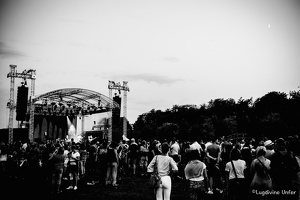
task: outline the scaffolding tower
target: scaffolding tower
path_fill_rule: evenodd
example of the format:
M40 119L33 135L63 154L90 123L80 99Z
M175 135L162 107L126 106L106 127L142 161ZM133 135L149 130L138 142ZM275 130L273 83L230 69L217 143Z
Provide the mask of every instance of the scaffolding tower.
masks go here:
M127 92L129 92L129 87L127 86L128 82L129 81L123 81L123 85L120 84L120 82L109 81L108 87L109 91L109 98L112 98L112 90L118 90L120 94L122 90L123 92L123 129L123 134L126 138L127 136ZM111 112L111 116L109 119L109 128L110 126L108 133L108 141L111 141L112 139L112 110Z
M10 65L10 71L7 75L7 78L11 78L10 85L10 98L8 103L7 106L9 109L9 121L8 128L9 130L8 143L11 144L13 143L13 120L15 105L14 96L15 78L22 78L24 81L25 86L26 84L26 79L31 79L31 84L29 108L30 117L29 120L29 139L31 143L33 141L34 121L34 111L33 100L32 102L35 92L35 88L36 70L31 69L27 70L25 69L22 73L18 73L16 69L18 67L15 65Z

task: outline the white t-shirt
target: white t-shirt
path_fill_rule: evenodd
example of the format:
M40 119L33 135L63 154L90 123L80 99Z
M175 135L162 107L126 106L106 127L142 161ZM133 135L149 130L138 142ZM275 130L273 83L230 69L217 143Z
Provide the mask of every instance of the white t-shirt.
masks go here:
M237 159L239 160L233 160L233 163L236 171L237 177L238 178L245 178L244 175L244 169L246 169L246 162L243 160ZM229 162L226 164L225 171L229 172L229 179L235 179L236 177L234 172L233 167L231 162Z
M180 147L178 143L176 141L173 145L172 143L170 150L171 148L171 152L170 155L178 155L179 153Z
M197 142L194 142L194 143L190 145L190 150L198 150L199 152L202 151L201 145Z
M160 176L164 176L169 175L170 171L173 170L178 170L178 168L176 162L173 160L174 159L168 156L158 155L154 157L150 163L147 168L147 172L152 172L154 171L154 167L155 163L157 165L157 169ZM156 159L157 156L157 160ZM157 163L155 162L157 161Z

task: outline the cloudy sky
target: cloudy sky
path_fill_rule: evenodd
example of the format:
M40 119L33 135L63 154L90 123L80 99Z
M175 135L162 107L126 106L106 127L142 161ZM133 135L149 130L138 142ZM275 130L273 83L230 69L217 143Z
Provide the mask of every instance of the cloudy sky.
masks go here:
M154 109L164 110L173 106L189 104L199 105L217 98L232 99L247 98L258 98L272 91L287 92L297 90L300 83L300 1L287 0L92 0L1 0L0 11L0 128L6 128L8 123L8 110L6 106L9 99L10 79L6 77L10 70L9 65L17 65L18 72L28 69L35 69L37 74L35 95L39 95L53 90L73 87L93 90L108 96L108 81L122 82L127 80L130 90L127 101L127 116L130 123L134 123L139 115ZM16 87L20 85L21 79L16 79Z

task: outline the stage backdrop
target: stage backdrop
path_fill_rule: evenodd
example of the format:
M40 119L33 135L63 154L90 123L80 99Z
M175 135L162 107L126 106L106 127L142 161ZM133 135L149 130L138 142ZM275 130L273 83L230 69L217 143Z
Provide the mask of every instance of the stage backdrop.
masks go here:
M53 116L35 115L34 122L34 139L44 141L48 139L55 139L59 138L63 139L67 138L69 139L74 138L75 142L78 142L86 132L91 132L95 131L99 132L104 131L108 124L108 120L110 116L111 116L109 112L104 112L102 113L97 113L89 115L79 116L72 116L74 117L66 116Z

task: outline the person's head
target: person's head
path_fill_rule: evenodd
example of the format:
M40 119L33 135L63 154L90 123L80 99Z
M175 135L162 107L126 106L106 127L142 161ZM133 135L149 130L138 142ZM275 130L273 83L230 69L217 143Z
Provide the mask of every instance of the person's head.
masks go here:
M264 147L265 145L266 149L273 149L273 142L270 140L268 140L264 142Z
M241 150L241 145L238 141L235 145L235 148L239 150Z
M224 148L225 152L230 153L233 147L233 145L231 143L227 142L226 141L225 146Z
M276 148L279 150L284 150L286 147L286 143L284 139L282 138L280 138L276 140Z
M169 150L169 144L165 142L161 145L161 150L163 154L167 154Z
M262 146L258 146L256 150L256 155L257 157L261 156L265 156L266 152L266 147Z
M58 154L63 154L64 152L64 147L59 147L58 150Z
M238 148L233 148L231 151L230 156L231 160L237 160L241 158L241 154L240 150L236 149Z

